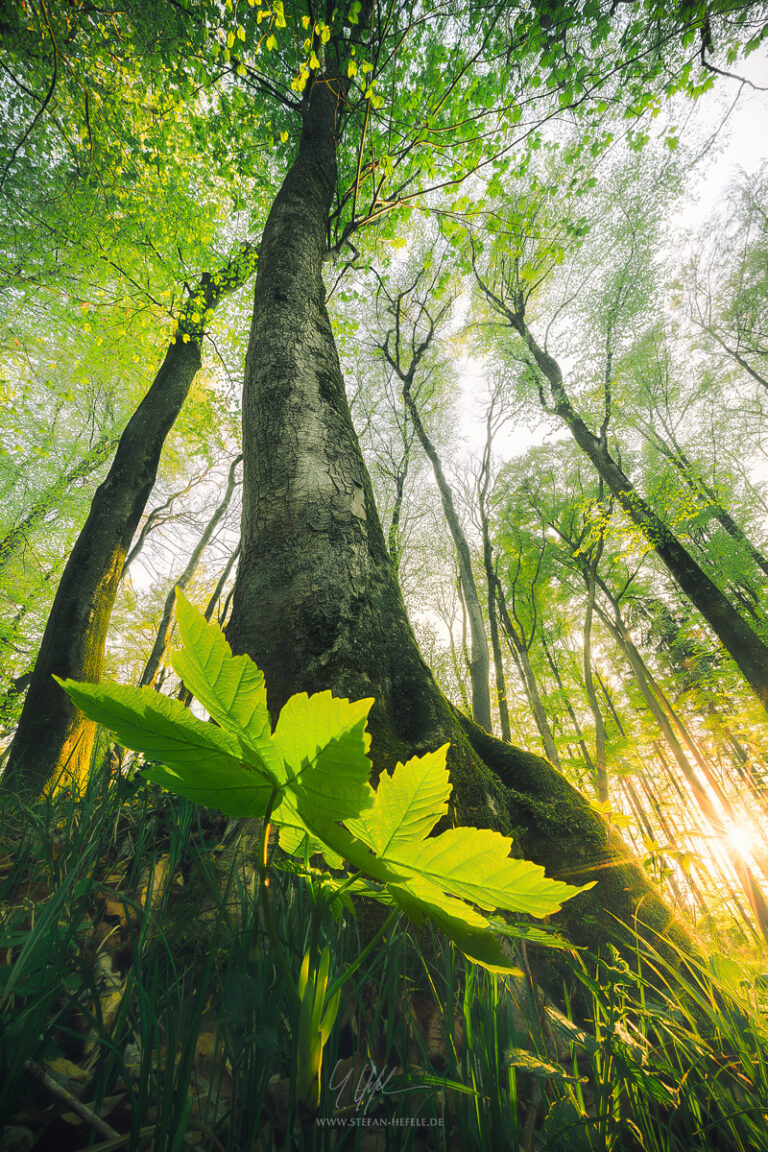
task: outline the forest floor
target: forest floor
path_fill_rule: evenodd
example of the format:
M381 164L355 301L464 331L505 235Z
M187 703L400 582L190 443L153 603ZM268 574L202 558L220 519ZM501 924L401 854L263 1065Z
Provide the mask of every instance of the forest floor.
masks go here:
M272 918L298 978L309 940L327 948L330 977L345 974L334 1026L310 1043L267 937L258 900L254 842L247 829L146 786L103 780L78 797L67 795L26 805L4 796L0 842L0 1148L5 1152L141 1149L267 1152L271 1149L462 1149L558 1152L768 1150L768 1082L765 984L753 957L708 957L697 970L672 968L639 942L636 965L610 954L598 959L563 947L518 946L519 975L501 978L465 962L436 934L413 933L401 920L355 970L366 929L348 904L324 905L320 887L274 861L269 886ZM545 996L543 976L552 990L555 970L561 987Z

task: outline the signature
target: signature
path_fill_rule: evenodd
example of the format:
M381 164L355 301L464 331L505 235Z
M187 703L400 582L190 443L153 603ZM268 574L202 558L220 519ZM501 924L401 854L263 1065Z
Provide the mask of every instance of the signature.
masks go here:
M423 1086L389 1088L390 1082L398 1070L397 1066L390 1068L386 1066L379 1070L371 1060L364 1065L353 1087L353 1099L356 1112L366 1115L369 1107L377 1096L395 1095L399 1093L419 1090ZM340 1108L345 1091L352 1083L355 1073L353 1066L345 1073L339 1071L345 1062L340 1060L336 1064L330 1079L329 1088L336 1093L335 1107Z

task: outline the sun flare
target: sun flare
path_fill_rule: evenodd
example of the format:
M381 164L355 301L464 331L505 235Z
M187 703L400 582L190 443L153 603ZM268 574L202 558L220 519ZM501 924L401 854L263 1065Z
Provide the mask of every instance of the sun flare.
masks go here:
M722 837L730 849L743 857L750 855L756 846L758 839L758 832L750 822L743 818L731 825Z

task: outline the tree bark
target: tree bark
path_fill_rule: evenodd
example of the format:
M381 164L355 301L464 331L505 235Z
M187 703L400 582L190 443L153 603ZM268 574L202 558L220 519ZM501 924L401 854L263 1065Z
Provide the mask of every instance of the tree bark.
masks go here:
M255 262L253 249L248 245L216 275L203 275L152 384L122 433L108 476L95 492L89 514L65 567L45 629L25 703L2 776L2 787L16 791L40 791L64 773L79 781L89 769L97 726L83 717L52 677L98 682L102 672L106 635L124 562L156 478L161 452L201 363L201 348L206 315L225 294L240 286L252 273Z
M333 336L326 310L321 268L336 174L335 125L343 83L326 75L314 83L306 103L299 151L272 206L263 235L246 369L243 411L244 486L242 551L228 636L235 652L248 652L264 671L273 713L295 692L330 690L350 698L376 697L370 718L376 772L449 740L449 762L458 818L483 826L502 827L515 835L517 849L556 875L577 882L596 878L596 888L566 905L559 920L575 941L598 947L607 939L622 940L616 919L631 925L635 917L687 945L687 938L639 868L599 816L550 763L498 741L447 703L419 654L406 614L374 504L371 486L351 422Z

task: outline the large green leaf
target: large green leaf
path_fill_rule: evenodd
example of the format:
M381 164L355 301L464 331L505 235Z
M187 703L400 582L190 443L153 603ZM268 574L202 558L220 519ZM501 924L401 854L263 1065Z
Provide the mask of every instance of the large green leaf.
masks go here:
M273 735L273 742L293 776L289 785L295 793L302 817L316 815L325 820L338 821L357 816L373 804L374 794L369 782L371 764L367 754L370 744L365 722L374 700L369 699L353 702L335 697L328 691L310 696L303 693L292 696L283 707Z
M509 857L512 840L492 830L462 827L449 830L436 837L424 840L410 846L401 845L387 854L387 859L396 865L403 866L448 892L487 909L496 908L539 916L549 915L559 910L563 901L592 886L574 887L547 877L543 868L535 864Z
M264 778L259 776L254 769L239 763L235 765L221 764L216 766L215 775L206 769L198 771L195 766L187 765L178 773L168 765L154 764L143 769L143 777L198 804L217 809L229 816L238 817L263 817L275 788L271 783L262 783Z
M91 719L112 729L121 743L153 760L163 763L144 770L149 779L202 804L214 806L231 815L262 815L278 782L265 768L247 764L242 760L239 741L221 728L198 719L178 701L162 695L147 687L138 688L106 682L99 685L58 680L62 687L78 707Z
M476 907L548 915L581 890L547 878L539 866L509 857L512 841L496 832L471 828L451 829L434 838L428 835L446 813L451 790L446 764L447 746L397 766L392 774L383 774L376 794L370 786L369 738L365 725L373 700L351 702L326 693L292 696L281 712L274 733L270 734L263 675L247 657L233 657L222 634L177 594L177 612L183 649L174 655L174 667L218 724L204 723L182 705L147 688L65 682L62 686L89 717L111 728L122 742L156 762L144 771L148 778L190 799L235 815L264 815L272 801L270 817L279 830L281 848L294 856L322 852L331 868L348 864L360 874L355 883L380 900L400 906L417 925L429 918L471 959L499 973L513 970L490 925Z
M409 879L406 885L388 885L387 889L412 921L418 926L428 919L437 927L470 959L494 972L505 974L521 974L508 958L501 944L489 929L488 924L482 916L463 902L447 896L436 886L415 877Z
M320 852L329 867L337 870L344 867L344 859L332 850L322 841L310 833L296 815L290 812L286 805L282 805L273 816L273 821L278 827L278 839L280 848L287 854L303 858Z
M204 616L189 603L181 591L176 589L176 617L183 648L172 653L171 661L174 669L188 689L207 710L212 718L228 731L238 736L249 761L265 763L277 779L285 779L282 763L271 742L271 728L263 673L246 654L234 657L219 627L205 620Z
M436 751L420 757L415 757L404 764L398 764L392 774L382 773L377 788L373 805L356 820L346 820L347 827L379 854L390 855L399 847L409 852L415 843L427 836L441 817L446 813L452 789L446 764L448 743Z

